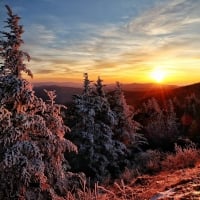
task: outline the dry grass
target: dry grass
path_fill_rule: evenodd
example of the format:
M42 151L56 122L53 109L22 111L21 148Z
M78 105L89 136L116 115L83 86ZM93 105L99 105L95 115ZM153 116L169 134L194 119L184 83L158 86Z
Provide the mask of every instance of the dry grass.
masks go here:
M139 164L146 164L145 168L151 171L158 171L158 161L162 170L168 170L163 172L159 172L158 175L153 176L143 175L143 176L139 173L138 169L126 169L118 181L114 182L114 184L110 186L102 186L96 183L94 189L86 187L86 181L82 185L82 190L79 190L76 194L68 193L66 200L142 200L141 196L148 196L148 197L152 195L158 190L153 187L160 188L159 184L167 181L163 179L167 176L164 174L162 178L162 173L168 173L167 171L176 170L190 167L194 167L197 162L200 158L199 151L193 143L184 148L177 145L175 147L175 153L171 154L167 154L166 158L162 161L158 159L164 155L157 151L151 151L145 152L139 157L145 162ZM170 179L173 184L177 177L176 177L178 173L182 173L182 171L174 171L171 176L171 172L168 176L167 175L169 184L170 184ZM172 181L170 178L173 175Z
M147 150L146 152L142 152L137 155L135 160L136 166L137 164L137 169L142 173L156 173L160 171L160 162L163 155L160 151L156 150Z
M134 194L134 189L127 185L125 185L123 180L119 180L121 181L119 183L115 182L110 188L107 188L103 186L98 185L98 183L95 184L95 188L93 189L87 188L84 186L83 190L78 191L76 194L73 194L69 192L67 196L66 195L66 200L133 200L135 199Z
M70 192L67 194L66 199L67 200L97 200L99 199L98 195L99 191L98 186L99 188L98 183L96 183L94 189L88 188L86 185L86 181L83 181L82 184L82 188L75 193L77 194L74 194Z
M198 151L194 143L191 143L191 144L184 148L181 147L177 145L175 145L175 153L173 154L169 154L167 155L165 160L161 163L163 171L164 170L173 170L186 168L190 167L194 167L197 162L198 161L200 157L199 154L199 149Z
M122 180L126 183L130 183L134 178L139 176L140 175L141 175L138 169L138 168L133 169L125 168L124 172L121 174L120 179L121 180Z

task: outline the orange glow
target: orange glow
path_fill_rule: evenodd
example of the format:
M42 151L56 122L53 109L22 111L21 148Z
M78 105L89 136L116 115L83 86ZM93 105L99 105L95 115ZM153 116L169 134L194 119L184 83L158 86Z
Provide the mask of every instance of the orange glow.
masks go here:
M103 66L98 68L92 69L79 69L80 65L73 66L73 69L77 68L77 71L68 73L61 71L53 71L49 73L42 73L32 70L33 74L33 80L29 77L23 76L33 83L36 82L68 82L77 84L82 84L83 80L83 73L86 72L89 74L89 79L92 81L96 81L98 76L99 76L103 79L105 84L112 84L118 81L125 84L128 83L149 83L153 82L166 84L181 85L185 85L194 83L199 81L199 73L197 73L197 66L198 62L194 67L191 63L189 71L188 65L171 60L164 63L160 60L156 60L143 65L136 65L133 63L123 64L122 62L116 63L113 68L102 68L108 65L101 65ZM52 64L47 65L48 69L54 69ZM30 65L29 69L34 69L35 65Z
M160 83L164 81L166 76L166 72L161 68L155 68L151 73L150 75L153 80L158 83Z

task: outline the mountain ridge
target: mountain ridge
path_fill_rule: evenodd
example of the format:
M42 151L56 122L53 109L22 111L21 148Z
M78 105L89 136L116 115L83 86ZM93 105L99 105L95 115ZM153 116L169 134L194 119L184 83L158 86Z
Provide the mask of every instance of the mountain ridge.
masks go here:
M187 95L191 93L196 93L200 95L200 83L196 83L184 86L168 85L149 83L131 83L129 84L122 84L122 89L126 98L128 104L131 105L137 104L140 102L152 97L158 98L158 99L163 97L170 98L174 96L178 96L179 97ZM82 86L78 87L74 87L70 84L69 86L63 85L52 84L48 85L42 85L38 84L40 85L34 85L34 89L36 96L40 97L45 100L47 99L47 95L45 94L44 89L49 90L55 90L57 95L57 97L56 102L62 104L70 103L72 100L73 95L77 94L81 94L83 90ZM115 86L114 84L110 84L105 86L105 88L108 92L114 90Z

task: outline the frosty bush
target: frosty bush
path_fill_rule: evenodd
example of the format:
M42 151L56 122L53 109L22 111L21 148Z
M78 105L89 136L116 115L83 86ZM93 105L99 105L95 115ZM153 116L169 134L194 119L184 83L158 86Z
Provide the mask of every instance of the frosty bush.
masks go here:
M19 17L13 14L10 8L6 6L8 12L7 27L10 28L10 32L0 32L3 36L0 42L0 56L4 62L1 67L0 76L0 167L0 199L64 199L68 191L77 186L73 180L76 179L77 184L80 179L80 175L68 172L69 166L63 155L67 151L77 151L77 147L71 142L65 139L64 135L68 128L64 124L60 114L61 105L54 104L55 93L46 91L49 98L49 103L42 102L42 99L36 97L29 82L22 78L21 73L24 72L31 76L31 72L24 63L24 59L30 59L29 55L20 49L22 42L21 36L23 32L23 28L18 23Z
M161 161L163 157L163 153L157 150L148 150L146 151L137 153L135 157L135 162L136 168L137 168L139 172L144 173L154 173L160 171L161 167Z
M173 170L186 168L190 167L194 167L197 162L199 159L199 152L194 143L191 143L191 144L185 147L181 147L176 144L175 145L175 153L173 154L168 154L164 160L162 162L162 168L165 170L170 170L175 169Z

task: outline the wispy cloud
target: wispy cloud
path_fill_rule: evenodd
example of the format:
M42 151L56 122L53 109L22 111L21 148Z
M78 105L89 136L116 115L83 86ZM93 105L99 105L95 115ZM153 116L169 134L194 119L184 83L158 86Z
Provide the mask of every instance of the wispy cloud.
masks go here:
M131 73L135 77L139 78L141 74L149 71L156 65L162 65L169 71L174 72L183 68L187 74L187 65L191 63L191 67L195 70L199 61L199 56L200 42L199 38L200 30L200 1L196 0L170 0L168 1L161 1L148 9L141 12L136 16L125 15L118 24L112 23L99 25L86 23L77 24L72 27L65 27L63 22L55 23L53 28L39 24L33 24L26 30L25 39L29 42L23 47L29 51L33 58L31 65L34 67L33 71L37 73L46 73L63 75L68 74L76 76L75 73L80 74L87 71L94 74L102 74L107 77L112 76L115 72L115 77L120 78L129 77ZM54 18L55 22L58 19Z
M24 35L25 39L28 41L29 41L29 45L40 45L41 47L43 46L52 44L56 42L56 37L55 33L51 30L47 29L44 25L40 24L31 24L33 25L29 26Z
M55 70L47 69L39 69L38 68L37 73L42 74L48 74L55 73Z
M198 22L199 16L198 11L200 7L200 3L197 1L191 0L175 1L177 0L173 1L170 1L169 0L167 4L162 4L154 8L143 13L143 15L135 19L129 23L128 22L127 28L130 32L137 31L144 34L151 35L156 35L171 34L177 32L181 32L184 27L189 23L187 22L191 23Z

